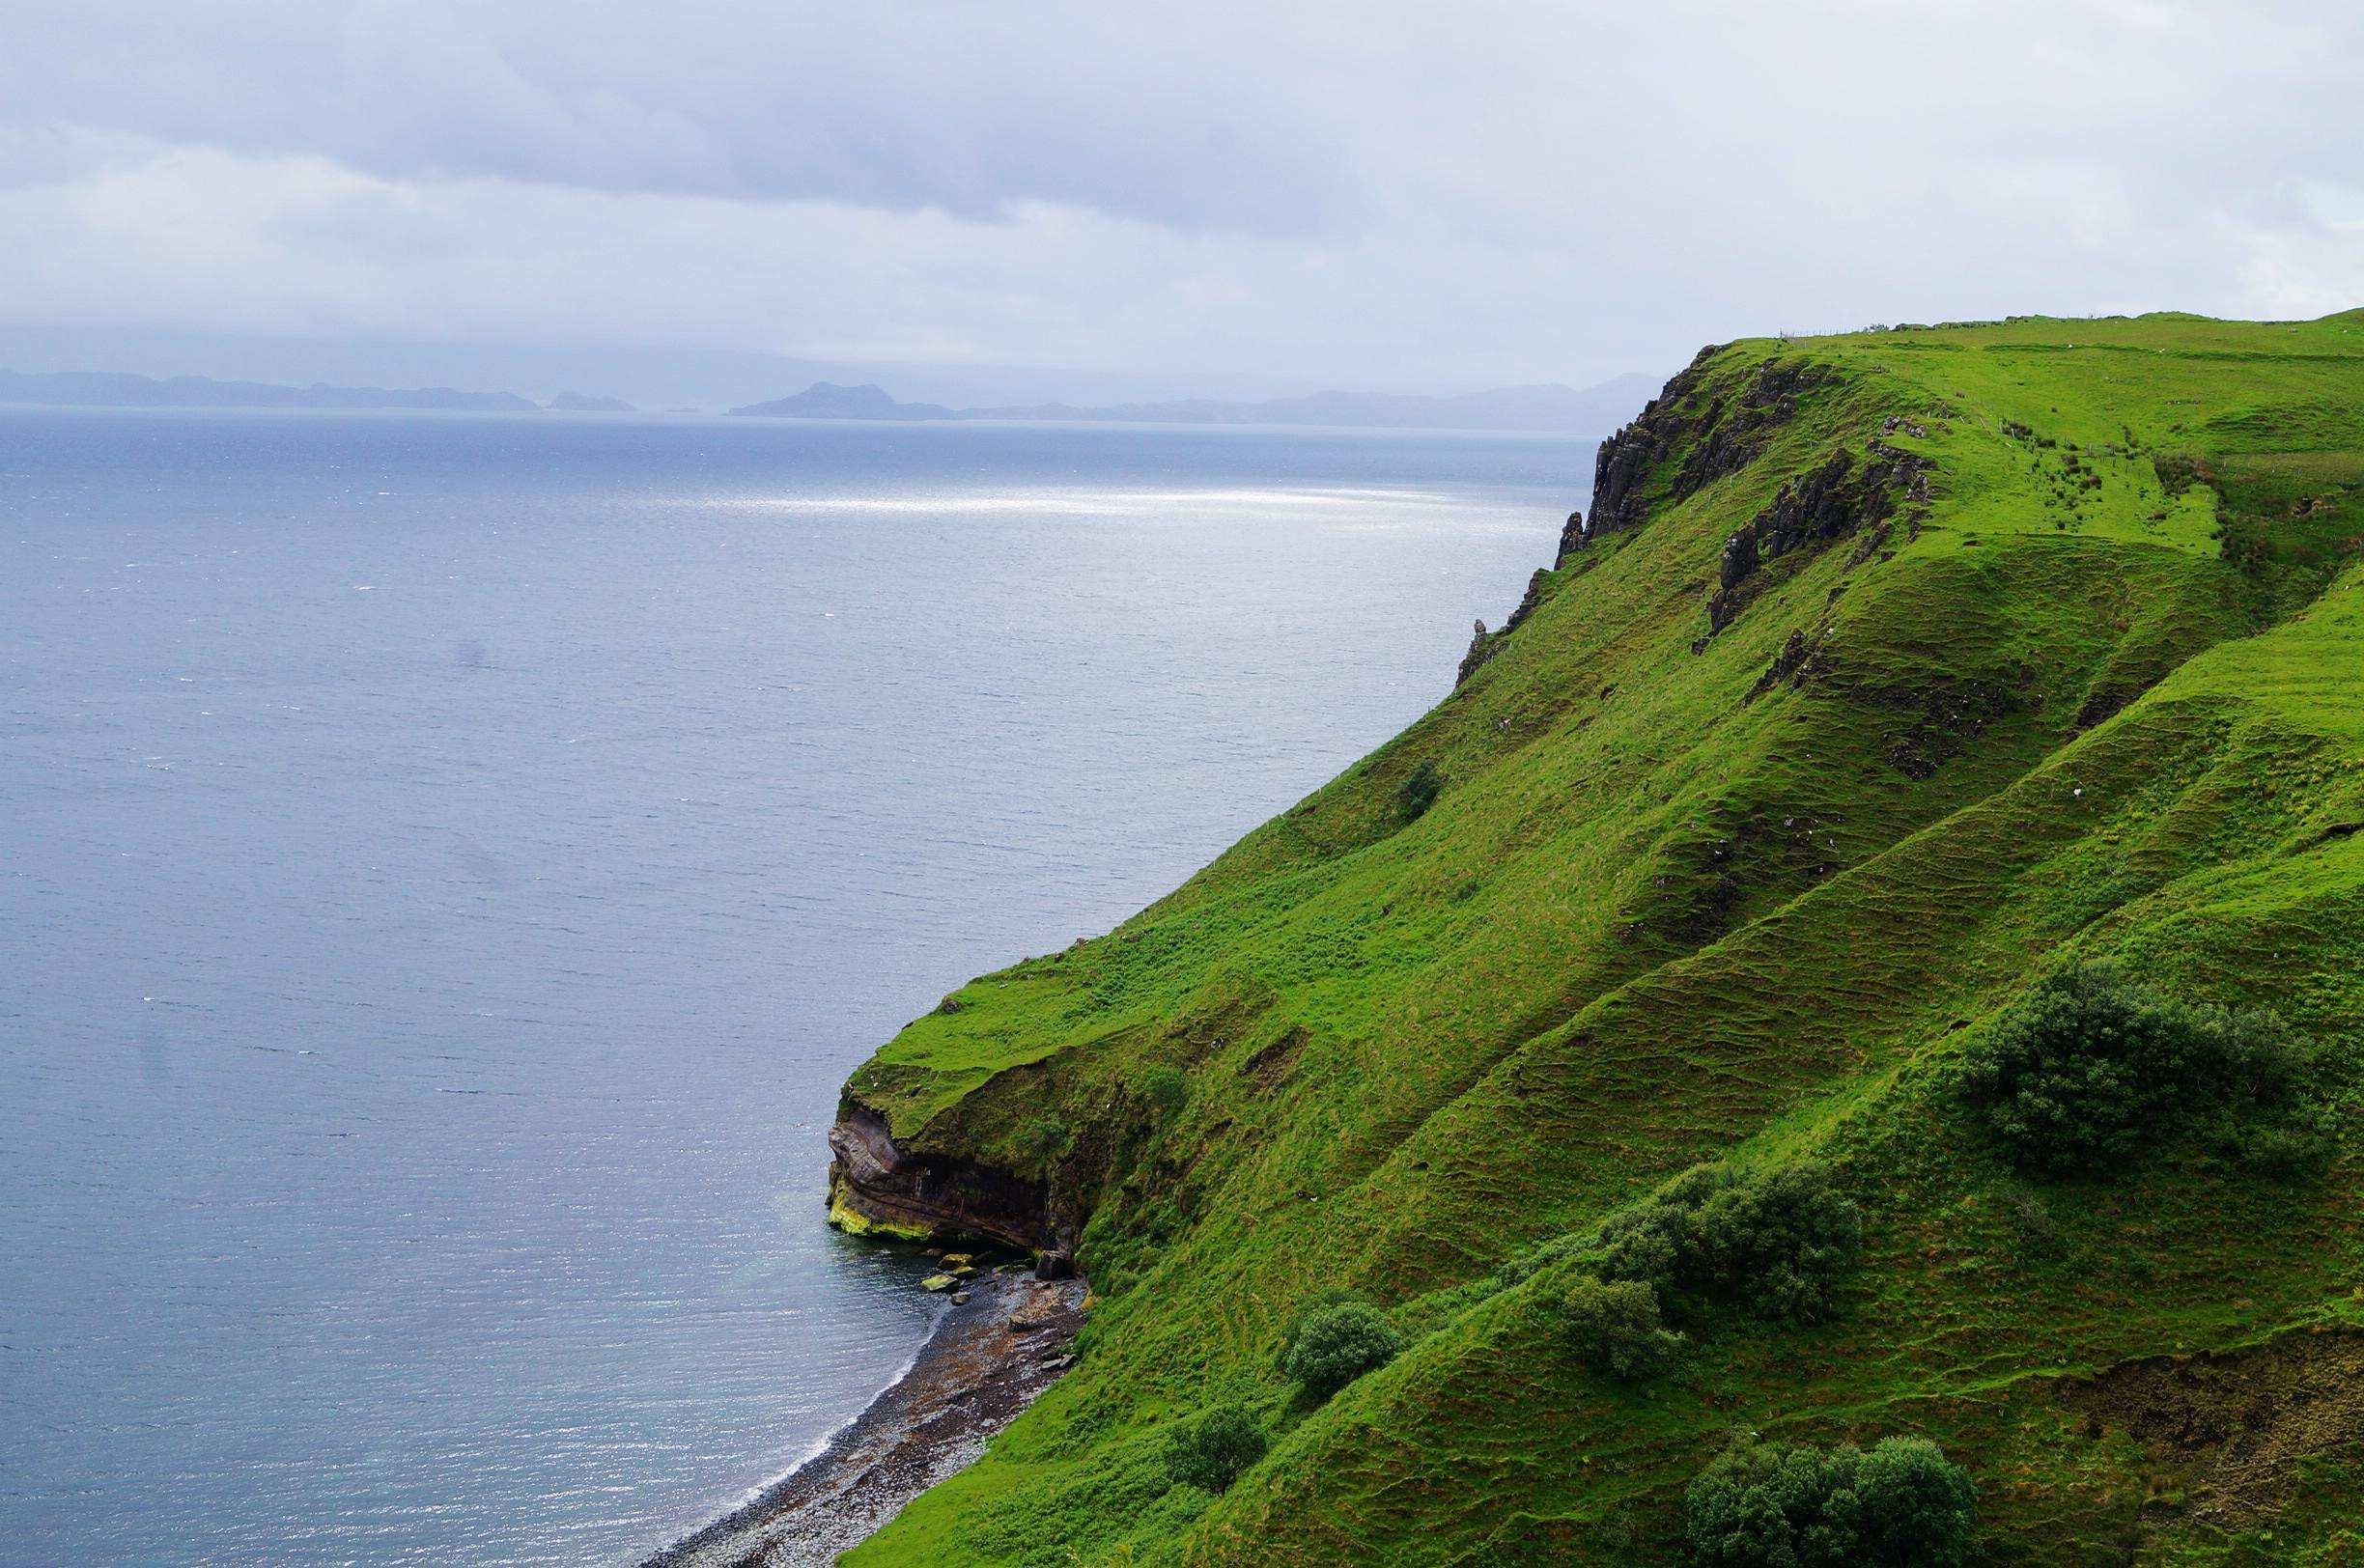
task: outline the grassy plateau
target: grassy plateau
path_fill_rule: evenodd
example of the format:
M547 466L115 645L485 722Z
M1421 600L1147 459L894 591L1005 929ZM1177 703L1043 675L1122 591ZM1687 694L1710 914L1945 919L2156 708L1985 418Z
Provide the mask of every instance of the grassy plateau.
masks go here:
M1074 1217L1094 1299L1075 1366L984 1454L852 1554L853 1564L1683 1562L1688 1489L1737 1437L1821 1447L1926 1438L1968 1476L1979 1561L2364 1562L2364 1144L2356 1118L2364 1001L2364 311L2305 323L2040 319L1731 345L1705 351L1607 452L1590 536L1572 545L1454 690L1419 722L1111 934L972 981L885 1046L847 1086L903 1146L1045 1180L1053 1211ZM2267 1159L2161 1119L2107 1165L2029 1169L1963 1096L1964 1055L2044 979L2096 961L2174 1002L2270 1011L2313 1050L2301 1135ZM1571 1290L1610 1328L1652 1300L1605 1297L1604 1224L1703 1161L1758 1171L1817 1167L1861 1220L1820 1308L1780 1317L1727 1296L1661 1297L1671 1332L1616 1376L1571 1346ZM1393 1357L1323 1398L1284 1369L1283 1346L1308 1306L1353 1298L1383 1314ZM1226 1426L1219 1465L1177 1466L1175 1436L1224 1410Z

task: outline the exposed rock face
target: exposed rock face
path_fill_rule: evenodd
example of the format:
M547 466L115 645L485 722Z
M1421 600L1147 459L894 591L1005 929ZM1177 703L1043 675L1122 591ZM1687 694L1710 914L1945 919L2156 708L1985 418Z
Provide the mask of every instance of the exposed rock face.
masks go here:
M1799 396L1822 382L1826 372L1802 362L1770 361L1762 365L1737 403L1728 410L1721 400L1712 401L1695 428L1700 434L1676 477L1673 494L1678 499L1746 466L1761 452L1771 432L1796 417Z
M1587 540L1587 532L1584 515L1581 511L1571 511L1563 526L1553 565L1555 571L1562 567L1573 552L1583 547Z
M907 1150L895 1144L882 1116L857 1102L847 1102L828 1137L833 1156L830 1176L831 1222L856 1233L879 1233L910 1239L966 1236L1041 1252L1044 1277L1056 1277L1068 1268L1073 1239L1056 1233L1049 1218L1045 1184L973 1162Z
M1528 618L1539 603L1543 589L1550 577L1549 572L1539 568L1532 574L1521 601L1502 629L1505 633L1514 630Z
M1826 370L1800 362L1770 361L1760 365L1736 399L1718 394L1700 399L1703 368L1718 350L1710 347L1673 378L1638 417L1602 443L1597 452L1590 520L1581 510L1567 515L1551 571L1557 572L1596 537L1636 527L1652 505L1678 500L1745 466L1760 454L1771 433L1797 414L1799 396L1827 378ZM1549 574L1538 571L1502 630L1489 633L1480 621L1456 675L1457 687L1500 650L1502 638L1517 629L1537 605ZM1661 493L1649 493L1649 480L1657 464L1672 452L1687 449L1687 457Z
M1482 618L1475 621L1472 640L1457 669L1454 686L1464 683L1483 664L1493 652L1492 637Z
M1568 514L1551 570L1558 571L1596 537L1636 527L1652 505L1678 500L1745 466L1760 454L1771 432L1796 415L1799 396L1827 378L1827 371L1800 362L1770 361L1761 365L1736 400L1717 394L1699 401L1703 368L1718 350L1711 346L1673 378L1636 419L1603 441L1597 452L1590 520L1581 510ZM1501 638L1518 628L1537 604L1548 574L1537 572L1521 602L1500 631L1488 634L1481 621L1455 678L1458 686L1499 650ZM1646 493L1652 470L1670 453L1687 448L1688 454L1661 495Z
M1578 537L1573 547L1563 534L1562 557L1590 539L1637 526L1652 504L1680 499L1746 466L1761 453L1771 433L1796 415L1799 397L1827 378L1824 370L1800 362L1767 361L1734 401L1719 395L1698 402L1703 367L1716 350L1711 348L1676 376L1636 420L1603 442L1596 457L1590 523L1570 518ZM1645 494L1652 468L1671 452L1687 448L1688 455L1661 496Z
M1928 499L1928 460L1874 441L1863 462L1846 450L1833 452L1820 466L1784 484L1772 502L1728 541L1720 562L1718 589L1709 602L1710 633L1724 630L1746 604L1752 580L1766 562L1861 531L1872 535L1872 545L1885 538L1888 521L1900 496L1913 505L1915 518Z
M1812 658L1813 648L1802 631L1792 630L1782 650L1752 688L1744 701L1754 701L1785 681L1803 686L1804 673Z
M1696 389L1707 350L1667 383L1665 389L1646 406L1641 415L1601 443L1596 456L1590 523L1581 527L1583 541L1631 528L1641 521L1647 508L1643 491L1652 464L1690 430L1690 421L1678 411Z

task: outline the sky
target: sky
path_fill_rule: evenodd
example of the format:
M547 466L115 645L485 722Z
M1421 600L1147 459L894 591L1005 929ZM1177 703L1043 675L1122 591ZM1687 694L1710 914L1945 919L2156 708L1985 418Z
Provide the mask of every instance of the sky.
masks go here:
M858 366L908 396L1352 388L1437 391L1673 370L1707 341L1888 322L2179 309L2261 318L2312 317L2364 302L2364 6L2114 0L1859 0L1825 3L1108 4L1041 0L7 0L0 26L0 364L183 370L203 344L235 375L269 344L278 363L499 372L560 362L629 396L662 364Z

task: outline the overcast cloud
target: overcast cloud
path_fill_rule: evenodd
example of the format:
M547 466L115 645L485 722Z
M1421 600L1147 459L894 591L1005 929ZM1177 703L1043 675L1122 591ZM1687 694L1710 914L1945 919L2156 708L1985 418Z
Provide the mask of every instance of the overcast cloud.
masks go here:
M2246 316L2310 316L2364 302L2364 19L2351 4L2238 6L2081 0L2048 3L1215 5L676 3L627 8L535 0L89 4L11 0L0 40L0 321L217 333L752 350L824 360L1149 370L1435 390L1668 367L1709 339L1888 320L2180 308Z

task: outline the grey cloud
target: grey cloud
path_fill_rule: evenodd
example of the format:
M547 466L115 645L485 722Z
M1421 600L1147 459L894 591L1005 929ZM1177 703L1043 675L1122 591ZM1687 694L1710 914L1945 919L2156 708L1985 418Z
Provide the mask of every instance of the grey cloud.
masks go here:
M772 350L833 362L1090 366L1439 388L1679 363L1700 342L1754 332L2044 310L2311 314L2364 299L2363 17L2344 4L2188 5L2160 0L1547 3L1209 5L1162 13L1092 4L736 5L693 0L660 11L549 3L118 4L103 34L56 0L15 0L0 23L0 320L148 322L159 328Z
M64 124L256 154L316 154L384 178L489 176L609 190L783 199L818 198L994 217L1029 199L1193 227L1299 233L1339 222L1362 205L1350 161L1293 103L1284 82L1240 67L1236 49L1255 46L1253 14L1176 15L1158 25L1123 7L888 0L869 4L761 6L696 0L658 7L594 7L572 0L421 0L119 6L97 27L87 5L21 0L4 28L14 46L0 52L0 125Z

